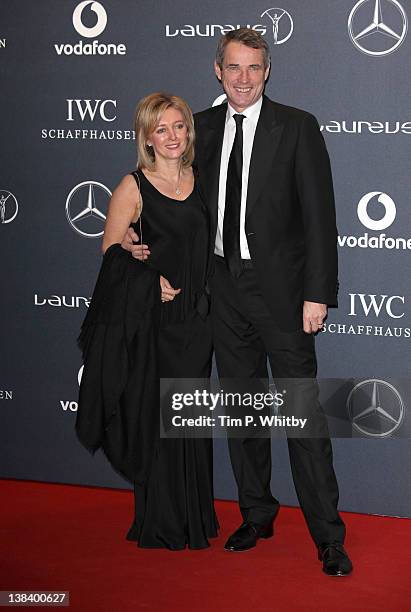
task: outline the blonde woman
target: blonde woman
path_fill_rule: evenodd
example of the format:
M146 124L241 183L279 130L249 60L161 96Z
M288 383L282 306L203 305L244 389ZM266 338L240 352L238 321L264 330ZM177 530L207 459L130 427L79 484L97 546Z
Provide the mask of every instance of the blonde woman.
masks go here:
M205 286L209 259L209 233L206 209L201 199L192 167L194 155L194 130L192 114L186 102L179 97L155 92L140 101L136 110L135 127L138 155L137 171L124 177L114 192L109 207L103 242L103 251L122 240L130 224L139 232L141 222L144 239L150 246L149 266L159 271L161 290L161 311L158 338L158 375L163 378L201 378L210 376L212 347ZM126 538L144 547L164 547L175 550L187 547L194 549L208 547L208 537L217 536L217 524L213 503L212 472L212 448L210 439L164 439L159 437L148 482L143 485L135 483L135 518Z

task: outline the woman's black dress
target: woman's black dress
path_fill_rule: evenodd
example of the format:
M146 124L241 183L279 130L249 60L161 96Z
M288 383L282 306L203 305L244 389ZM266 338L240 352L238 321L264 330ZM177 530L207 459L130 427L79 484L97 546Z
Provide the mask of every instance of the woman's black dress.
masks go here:
M203 308L205 297L204 290L206 281L209 250L208 224L205 209L195 183L193 191L184 201L175 200L160 193L141 171L132 174L139 183L143 202L142 222L143 242L150 247L149 265L155 268L169 281L173 288L182 288L181 292L170 302L161 304L161 323L158 336L158 356L160 378L206 378L210 376L212 347L209 318ZM216 536L218 526L213 503L212 459L212 439L175 439L159 437L151 472L146 486L135 484L135 517L126 539L138 541L138 546L150 548L165 547L175 551L187 547L194 549L203 548L209 546L207 538ZM139 234L139 224L135 223L135 229Z

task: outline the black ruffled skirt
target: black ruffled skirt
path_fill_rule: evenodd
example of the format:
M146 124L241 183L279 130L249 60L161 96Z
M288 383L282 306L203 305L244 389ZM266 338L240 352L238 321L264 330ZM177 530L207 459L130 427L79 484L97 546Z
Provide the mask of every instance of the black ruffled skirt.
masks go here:
M135 516L127 535L127 540L136 541L141 548L167 548L173 550L205 548L209 546L208 538L217 537L218 523L214 509L213 490L212 439L181 439L159 438L149 478L145 484L134 483L135 505ZM159 368L162 378L206 378L210 376L212 347L210 324L208 317L204 319L194 312L184 322L172 324L162 328L159 333Z

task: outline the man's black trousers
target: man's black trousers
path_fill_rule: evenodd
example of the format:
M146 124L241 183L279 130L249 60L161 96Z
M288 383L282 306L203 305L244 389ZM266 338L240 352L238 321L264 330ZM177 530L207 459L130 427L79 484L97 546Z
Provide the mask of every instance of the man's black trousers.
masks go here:
M302 328L294 332L280 331L263 300L254 270L248 266L237 280L231 276L222 258L216 257L215 272L210 281L212 319L216 360L220 380L226 378L268 378L267 356L274 381L278 379L313 379L312 388L317 388L315 381L317 366L313 336L304 332ZM316 393L313 401L312 393L306 411L322 433L320 437L287 437L291 468L296 492L310 532L316 545L326 542L344 542L345 528L337 510L339 492L333 465L332 448L324 415ZM239 439L229 437L229 451L238 490L240 508L244 520L264 525L272 521L278 512L279 502L272 496L270 488L271 470L271 438L248 437Z

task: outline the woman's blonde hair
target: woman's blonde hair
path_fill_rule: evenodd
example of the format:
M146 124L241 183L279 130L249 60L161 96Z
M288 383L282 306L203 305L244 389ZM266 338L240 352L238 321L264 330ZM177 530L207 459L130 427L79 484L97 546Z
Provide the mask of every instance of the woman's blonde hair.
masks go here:
M166 110L171 107L181 112L187 127L187 133L188 139L187 146L182 158L183 167L190 167L194 158L194 141L195 137L193 116L190 107L181 97L158 92L151 94L140 100L135 111L134 126L136 136L137 156L137 169L146 168L153 171L155 164L155 156L153 148L147 145L147 140L153 132L159 122L161 117Z

